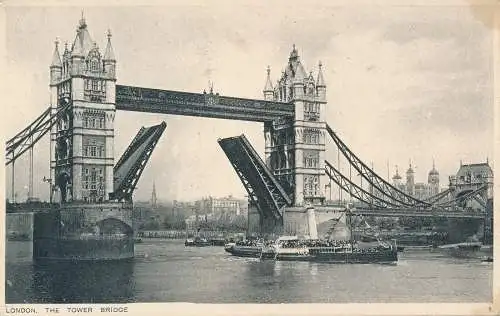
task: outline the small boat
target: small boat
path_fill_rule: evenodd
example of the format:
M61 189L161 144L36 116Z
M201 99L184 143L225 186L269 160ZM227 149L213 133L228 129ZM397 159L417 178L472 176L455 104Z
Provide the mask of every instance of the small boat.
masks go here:
M438 251L456 258L480 258L484 251L487 251L481 242L464 242L460 243L450 244L439 246L437 247Z
M484 262L493 262L493 257L483 257L481 261Z
M186 239L185 244L186 247L191 246L197 247L201 247L210 246L211 244L212 243L205 238L200 237L196 237L194 238L190 238Z
M234 243L229 243L224 246L225 251L235 256L243 257L247 257L260 258L263 248L262 244L254 241L244 240L242 241L238 241Z
M216 246L224 246L226 244L226 240L224 238L220 237L214 237L216 238L211 238L210 241L211 245Z

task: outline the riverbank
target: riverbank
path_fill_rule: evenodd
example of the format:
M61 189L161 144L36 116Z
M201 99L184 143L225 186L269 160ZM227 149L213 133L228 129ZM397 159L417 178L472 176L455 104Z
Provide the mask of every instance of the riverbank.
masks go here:
M192 238L196 236L201 236L209 239L212 238L233 238L240 235L245 237L246 233L244 232L233 232L211 231L199 231L201 232L190 230L189 231L183 230L160 230L156 231L139 231L135 234L137 238L145 238L168 239L180 239L184 240L188 238Z

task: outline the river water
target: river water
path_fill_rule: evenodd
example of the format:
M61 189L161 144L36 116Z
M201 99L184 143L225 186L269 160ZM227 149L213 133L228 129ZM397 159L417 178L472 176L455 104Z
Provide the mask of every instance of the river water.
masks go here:
M276 262L232 257L221 247L190 248L184 247L183 241L149 240L136 245L136 258L131 262L96 264L71 264L63 266L34 266L30 256L30 242L7 242L6 253L6 303L103 303L158 302L229 303L339 303L354 302L358 303L379 302L490 302L492 298L492 264L469 259L454 259L440 254L425 252L403 252L397 265L341 265L301 262Z

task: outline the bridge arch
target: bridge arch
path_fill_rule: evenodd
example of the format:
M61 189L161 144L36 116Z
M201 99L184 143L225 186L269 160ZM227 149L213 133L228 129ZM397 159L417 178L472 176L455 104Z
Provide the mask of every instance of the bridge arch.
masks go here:
M133 228L129 225L121 220L116 218L106 218L96 223L100 235L124 235L129 237L133 235Z

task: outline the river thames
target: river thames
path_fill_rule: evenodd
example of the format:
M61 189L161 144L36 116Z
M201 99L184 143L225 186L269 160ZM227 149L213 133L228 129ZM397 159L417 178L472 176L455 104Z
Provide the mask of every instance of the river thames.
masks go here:
M6 242L6 303L104 303L159 302L226 303L366 303L376 302L383 303L396 302L400 303L447 302L491 302L493 263L483 263L478 260L451 258L437 253L423 252L403 252L397 265L339 265L303 262L278 262L232 257L224 251L223 247L184 247L183 241L161 240L146 240L136 246L136 258L131 262L96 264L67 264L63 266L34 266L30 256L30 242Z

